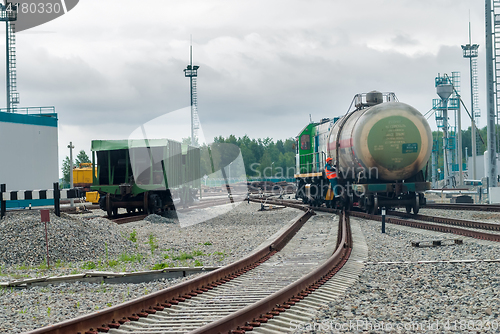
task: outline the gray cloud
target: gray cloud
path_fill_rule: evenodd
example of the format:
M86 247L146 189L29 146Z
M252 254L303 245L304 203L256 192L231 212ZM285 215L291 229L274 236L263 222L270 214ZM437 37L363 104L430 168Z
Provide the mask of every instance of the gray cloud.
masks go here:
M90 146L91 139L120 136L124 138L137 126L163 114L189 105L189 81L182 73L188 62L190 33L193 37L195 64L200 65L198 81L199 115L208 138L220 135L284 138L293 137L309 120L309 113L315 120L345 114L354 94L371 90L394 91L402 102L406 102L426 113L435 97L434 78L438 73L462 72L464 91L468 81L468 62L462 58L460 44L467 43L467 23L469 7L473 23L473 40L483 45L484 8L469 0L444 1L399 1L385 7L373 1L342 2L320 1L303 2L299 1L253 2L201 1L169 2L154 0L147 2L147 10L138 10L135 2L111 0L104 1L86 0L62 17L17 35L18 87L23 105L55 105L59 113L61 126L72 131L60 131L61 148L65 147L77 130L81 146ZM480 58L480 98L485 100L483 62ZM5 103L4 94L0 94L0 103Z

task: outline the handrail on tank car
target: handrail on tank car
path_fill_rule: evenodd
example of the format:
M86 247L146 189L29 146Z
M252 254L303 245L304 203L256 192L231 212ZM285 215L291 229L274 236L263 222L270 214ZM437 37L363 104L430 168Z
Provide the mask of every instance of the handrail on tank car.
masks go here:
M307 172L311 171L312 172L322 172L322 168L325 164L326 158L326 153L322 151L323 152L317 152L306 154L300 155L299 166L299 171L301 174L304 169ZM311 155L313 156L313 162L300 163L300 161ZM311 169L309 168L312 167Z

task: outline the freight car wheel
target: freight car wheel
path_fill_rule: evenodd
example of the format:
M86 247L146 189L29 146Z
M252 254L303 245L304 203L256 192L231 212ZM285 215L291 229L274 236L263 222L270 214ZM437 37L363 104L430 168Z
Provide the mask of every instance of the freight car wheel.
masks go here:
M415 215L418 214L420 206L420 201L418 193L415 197L415 202L413 208L413 212Z
M111 195L109 194L107 194L106 197L106 209L108 217L111 217L116 216L117 212L117 208L115 211L112 207Z
M412 209L412 206L411 205L407 205L406 208L406 213L410 214Z
M149 211L152 215L153 214L160 212L162 208L162 202L160 196L156 194L153 194L149 195Z

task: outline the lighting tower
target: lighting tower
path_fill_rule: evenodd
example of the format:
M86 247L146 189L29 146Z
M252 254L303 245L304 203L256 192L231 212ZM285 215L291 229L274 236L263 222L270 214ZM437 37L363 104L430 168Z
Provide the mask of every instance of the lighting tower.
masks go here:
M196 142L197 132L199 128L199 120L197 110L197 100L196 85L197 71L200 66L193 65L192 58L192 45L190 45L190 63L184 71L185 73L185 77L190 77L191 106L191 146L197 146Z
M15 41L15 26L13 22L17 20L17 5L14 3L9 3L5 0L5 5L0 3L0 21L6 21L6 90L7 112L13 112L16 108L12 105L19 104L19 93L17 92L16 81L16 64Z
M498 41L500 34L500 23L498 11L494 10L499 8L500 4L498 0L486 0L485 13L486 49L487 77L487 141L488 161L485 161L489 184L492 188L497 186L497 172L496 168L497 158L496 147L495 118L498 117L500 110L499 96L498 91L500 87L500 41Z
M478 92L477 65L478 50L479 44L471 44L471 36L470 21L469 24L469 44L461 46L463 51L463 58L469 58L470 68L471 109L471 113L472 119L471 119L472 161L472 174L471 176L473 180L476 180L476 159L478 148L478 135L476 131L477 124L480 116Z

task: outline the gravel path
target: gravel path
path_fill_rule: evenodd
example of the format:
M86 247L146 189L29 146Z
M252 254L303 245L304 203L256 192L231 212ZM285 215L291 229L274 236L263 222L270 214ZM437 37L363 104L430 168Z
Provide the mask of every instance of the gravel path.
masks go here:
M29 241L25 233L40 234L43 229L34 227L37 219L33 213L10 214L1 222L10 229L0 229L0 240L9 240L9 244L2 249L2 279L6 280L21 276L57 275L88 271L94 265L96 270L149 270L155 265L167 266L223 265L234 262L252 251L301 212L290 208L259 212L260 204L242 203L227 213L200 224L182 227L172 219L150 215L147 220L121 225L117 225L100 218L85 220L81 217L64 216L59 219L51 215L51 219L54 225L58 224L60 233L68 237L60 244L54 239L49 241L51 261L62 259L57 268L46 269L45 263L36 262L44 258L45 246L44 238L41 246ZM23 290L11 289L0 289L0 333L18 333L55 323L94 311L171 286L188 278L181 278L138 284L102 284L76 283L42 287L35 287ZM87 249L78 246L83 244L92 245ZM21 262L32 257L32 262ZM29 248L30 257L24 256ZM18 255L23 261L15 261ZM207 214L200 210L199 215ZM92 226L91 230L82 228Z
M433 263L419 264L414 262L425 260L500 259L500 244L464 238L464 245L417 248L411 246L411 240L439 239L439 233L428 231L419 231L390 224L386 226L387 234L381 234L380 222L376 222L359 219L364 234L369 248L369 258L359 282L352 287L344 297L331 303L317 314L310 324L301 324L302 332L329 333L359 333L363 332L378 333L396 332L401 333L417 333L500 332L500 262L446 263ZM398 261L413 261L408 264L396 263L390 264L377 262L395 262ZM442 215L455 216L452 212L441 212ZM463 219L464 213L458 215Z

